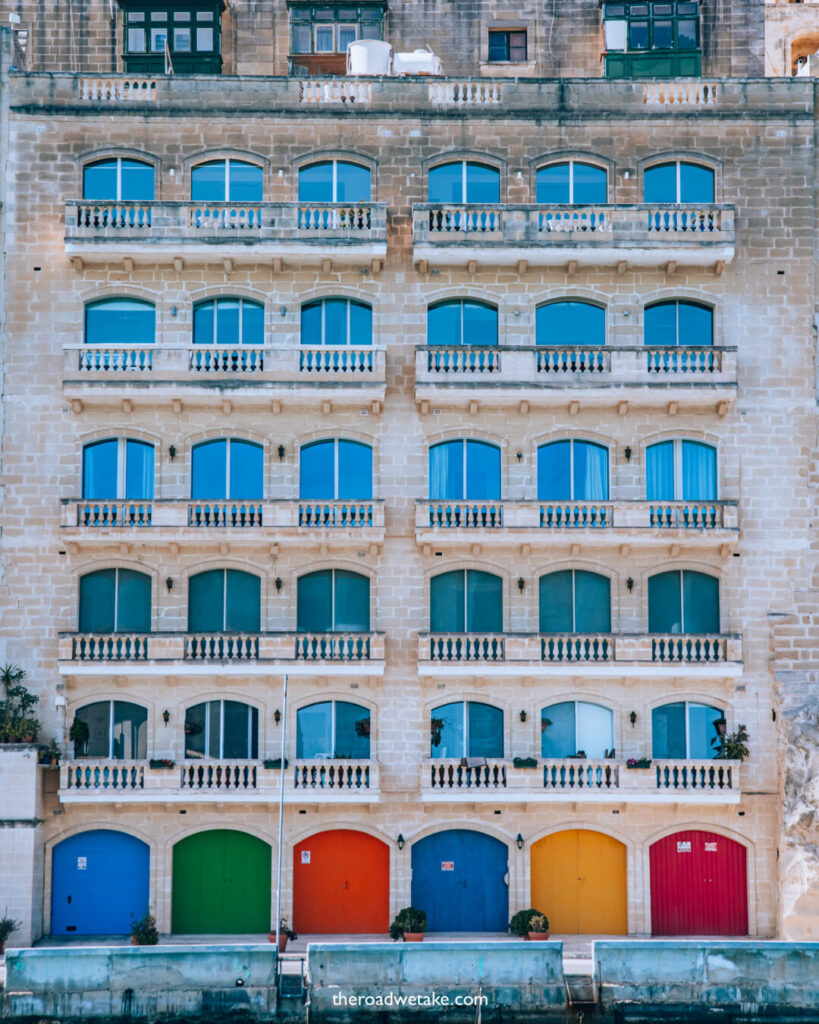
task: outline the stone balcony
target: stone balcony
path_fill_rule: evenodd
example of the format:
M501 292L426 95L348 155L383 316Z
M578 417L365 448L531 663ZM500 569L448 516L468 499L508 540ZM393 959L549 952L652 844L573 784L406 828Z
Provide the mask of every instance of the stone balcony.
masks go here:
M515 803L614 803L735 804L740 802L740 762L724 760L654 760L647 769L629 769L623 760L598 760L582 758L537 759L537 766L532 768L515 767L511 760L475 759L428 759L422 763L420 777L421 799L426 802L448 803L454 802L506 804Z
M328 414L337 406L367 407L377 415L383 407L386 382L384 348L371 346L208 346L119 345L67 345L63 351L63 389L75 412L81 412L85 405L105 405L117 400L127 404L158 402L177 403L180 412L184 402L222 407L227 413L240 397L243 405L256 404L276 413L285 408L307 408Z
M282 780L278 761L245 760L189 760L176 762L171 766L152 766L149 760L116 760L84 758L64 762L60 768L59 797L62 803L259 803L279 803ZM284 801L291 804L341 804L378 802L380 798L379 764L373 760L293 760L286 765L284 777Z
M525 414L530 408L569 408L570 413L583 408L615 408L624 415L630 405L663 409L674 414L678 409L710 411L724 416L735 399L737 388L737 347L714 347L588 346L580 343L574 346L416 346L415 400L422 414L434 407L467 408L475 416L481 408L516 407Z
M264 543L307 550L326 545L328 549L380 546L384 539L384 504L382 500L332 500L224 501L186 500L102 501L64 499L62 505L62 537L64 545L73 553L83 550L121 544L166 545L172 542L182 548L202 549L208 546L227 544L232 548L255 548Z
M647 267L711 267L719 274L733 260L735 251L734 207L726 204L689 205L605 204L590 206L562 205L518 205L434 204L426 203L413 205L413 257L420 269L444 265L464 266L473 271L480 266L516 266L521 273L528 267L567 266L571 274L579 267L615 267L622 273L628 266Z
M611 501L450 501L424 499L416 502L415 534L417 544L430 548L473 549L477 544L481 549L525 545L533 549L555 548L573 544L598 547L606 547L633 544L641 549L651 547L716 549L726 556L739 540L738 506L736 501L683 502Z
M67 677L113 676L264 676L288 674L303 676L364 677L384 675L384 635L380 633L163 633L116 634L62 633L59 639L59 673Z
M127 260L133 263L204 263L220 259L244 265L275 261L279 272L285 263L298 266L320 266L328 272L333 263L345 266L367 264L377 273L386 257L386 204L304 203L238 203L68 200L65 205L65 253L79 264Z
M420 633L418 637L418 672L421 677L518 677L649 678L730 679L739 677L743 669L741 636L733 634L574 634L462 633L440 634Z

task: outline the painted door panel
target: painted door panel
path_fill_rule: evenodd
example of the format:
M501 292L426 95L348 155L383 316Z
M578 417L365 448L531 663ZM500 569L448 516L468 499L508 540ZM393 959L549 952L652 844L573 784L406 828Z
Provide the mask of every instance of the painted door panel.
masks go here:
M221 933L226 934L267 933L271 926L271 846L250 834L234 830L209 830L188 837L175 844L173 853L172 931L179 934Z
M742 845L721 835L699 830L685 830L661 839L650 847L652 935L746 935L748 930L747 862L746 851Z
M412 905L427 912L429 931L505 931L508 923L508 847L496 838L470 830L447 830L424 838L412 846Z
M140 919L148 912L150 854L148 845L133 836L111 830L93 830L70 837L58 844L53 850L51 935L116 935L129 934L134 919Z
M294 850L294 931L309 934L377 934L387 932L389 927L389 849L385 843L363 832L340 829L318 833L297 844Z
M578 829L559 832L545 837L531 847L531 906L543 911L549 918L551 932L559 934L628 934L627 911L626 847L610 836L589 830Z

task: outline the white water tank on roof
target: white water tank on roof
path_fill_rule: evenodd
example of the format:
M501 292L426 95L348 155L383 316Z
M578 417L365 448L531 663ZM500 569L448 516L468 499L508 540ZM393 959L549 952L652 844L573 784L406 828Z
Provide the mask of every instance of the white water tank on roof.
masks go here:
M393 70L395 75L428 75L443 76L443 69L440 59L428 47L410 52L394 53Z
M369 75L374 76L389 75L391 71L392 46L387 42L379 40L361 40L349 43L347 49L347 75Z

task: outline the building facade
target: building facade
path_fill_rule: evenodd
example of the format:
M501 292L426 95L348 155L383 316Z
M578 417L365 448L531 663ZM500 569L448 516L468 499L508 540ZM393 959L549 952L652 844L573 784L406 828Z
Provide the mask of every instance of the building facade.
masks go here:
M284 792L283 914L302 933L378 933L408 903L427 910L431 930L501 932L518 908L542 908L556 933L816 935L815 613L815 88L812 78L765 79L765 4L580 2L519 8L360 4L354 8L252 3L75 2L5 4L3 83L5 279L2 587L5 663L22 666L39 701L40 738L62 748L60 769L38 766L29 746L7 745L0 756L0 836L7 864L0 900L25 925L16 937L121 933L149 907L163 933L263 933L274 923L279 795ZM385 38L400 52L430 44L444 76L344 76L348 41ZM746 729L748 756L727 745Z

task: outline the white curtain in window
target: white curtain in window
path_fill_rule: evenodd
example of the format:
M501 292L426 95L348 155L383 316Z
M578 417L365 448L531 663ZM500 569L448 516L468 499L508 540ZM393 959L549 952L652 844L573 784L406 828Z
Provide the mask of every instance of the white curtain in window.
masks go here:
M683 450L683 499L695 501L700 500L714 500L716 496L716 454L714 449L706 445L684 441L682 446Z
M575 495L577 499L590 501L603 500L607 499L607 463L608 453L606 449L598 445L575 443Z

